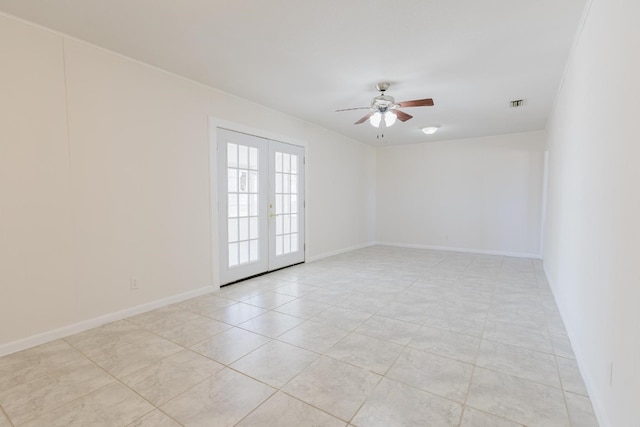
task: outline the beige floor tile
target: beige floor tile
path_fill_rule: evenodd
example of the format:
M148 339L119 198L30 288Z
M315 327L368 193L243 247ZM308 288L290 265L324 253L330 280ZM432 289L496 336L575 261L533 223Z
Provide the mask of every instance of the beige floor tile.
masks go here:
M239 427L262 427L266 426L293 427L311 426L316 427L345 427L345 422L340 420L305 403L287 395L279 391L254 411L237 425Z
M363 427L416 426L458 426L462 410L462 406L451 401L417 389L401 383L384 378L369 396L362 407L351 422L354 426Z
M309 319L321 313L331 307L330 305L307 299L303 297L280 306L275 309L275 311L304 319Z
M320 353L324 353L332 346L345 337L349 332L343 329L312 321L308 321L297 326L279 337L278 340L283 341L314 352Z
M553 354L553 349L550 336L547 332L533 329L524 328L517 326L500 322L496 322L488 321L485 325L483 339L524 348L541 352Z
M209 294L202 296L185 301L179 304L178 305L183 309L197 313L201 315L208 316L216 311L234 304L236 304L236 301L225 298L218 297L213 294Z
M179 325L187 321L198 317L197 313L181 309L175 306L170 306L150 311L126 319L126 320L137 325L154 332L162 331Z
M373 314L348 309L340 307L331 307L311 319L311 320L337 327L350 331L354 330Z
M395 300L387 303L386 306L377 312L378 315L390 318L422 325L428 317L428 310L425 305L412 303L408 301L404 302Z
M496 287L491 300L494 307L500 309L513 312L521 309L525 311L533 311L545 312L544 298L537 289L528 289L515 287L508 283L499 283Z
M384 276L386 278L390 278L406 282L410 285L416 280L422 276L422 271L405 268L396 265L395 267L389 268L386 272Z
M50 372L45 375L11 388L0 390L0 404L14 424L21 424L40 416L45 413L115 381L113 377L107 374L88 360L85 360Z
M562 334L566 331L564 323L559 313L547 313L547 321L549 332L553 334Z
M237 303L224 308L223 308L212 313L209 317L231 325L237 325L267 312L267 310L253 305L242 303Z
M485 320L466 319L453 315L446 317L428 317L423 326L435 327L441 329L448 330L452 332L474 336L480 338L482 335L484 328Z
M428 392L460 402L465 400L471 379L473 369L472 365L436 355L408 348L401 355L385 376Z
M522 425L487 413L467 406L465 407L460 427L525 427Z
M284 343L277 341L271 341L233 363L231 367L253 378L266 383L276 388L280 388L290 380L318 357L318 354Z
M240 328L272 338L276 338L289 330L305 321L299 318L276 312L270 311L245 322L239 325Z
M508 374L555 387L560 387L560 382L554 356L550 354L542 353L527 349L483 340L481 344L476 363L477 366L495 370Z
M430 268L428 272L421 277L413 284L411 288L422 287L422 288L426 287L443 286L445 287L453 285L459 278L461 275L461 273L451 272L440 272L433 268Z
M588 396L588 392L580 372L576 361L574 360L560 357L556 357L559 372L562 384L562 388L566 391L573 393L579 394L584 396Z
M141 416L153 410L153 406L120 383L113 383L81 398L49 412L23 426L28 427L37 427L41 426L54 427L81 426L107 426L126 425Z
M598 426L551 290L540 269L532 260L418 249L375 246L292 267L230 286L217 291L0 358L0 427L11 427L9 415L18 417L14 421L45 425L125 425L167 427L182 425L351 425L453 425L461 427L515 427Z
M565 396L568 412L572 427L598 427L598 422L595 416L592 405L591 400L587 397L581 395L565 392Z
M371 371L383 375L386 373L397 358L403 348L402 346L375 338L360 334L354 332L344 338L337 343L324 353L331 357L342 361Z
M358 292L356 293L352 293L347 297L339 299L333 302L336 305L347 309L365 312L372 314L376 313L385 307L389 303L385 300L363 292Z
M218 373L165 404L160 408L165 412L180 423L189 426L213 426L220 427L233 426L243 418L251 411L271 396L276 390L262 383L229 369L224 369Z
M460 301L460 296L456 295L444 295L438 305L431 310L430 314L432 318L438 318L446 320L449 322L455 321L463 321L471 322L483 328L486 320L488 307L482 304ZM454 325L457 323L451 323Z
M151 332L143 328L125 320L120 320L64 338L64 340L83 353L88 356L104 351L151 336Z
M309 294L318 290L318 287L309 285L305 285L298 283L288 283L274 289L275 292L296 297L301 297Z
M297 299L297 297L271 291L269 291L252 297L244 300L242 302L260 307L266 309L271 310L276 308L289 302L293 301Z
M232 327L231 325L203 316L198 317L188 321L170 329L158 332L159 335L165 338L183 346L190 346L209 338Z
M402 345L406 345L416 336L420 326L414 323L402 321L380 316L374 315L361 324L354 332Z
M193 350L205 356L223 364L228 365L259 347L270 341L267 337L235 327L233 327L207 340L192 347Z
M538 330L548 330L547 320L544 312L538 311L527 311L527 305L522 305L524 306L514 308L510 310L505 309L505 307L494 307L489 313L488 320L491 321L501 322L517 326Z
M350 287L351 285L335 287L326 287L318 286L321 288L311 294L307 295L306 298L314 301L334 306L340 304L347 304L343 302L350 298L352 292Z
M432 309L438 306L436 305L442 298L443 293L447 291L451 285L448 284L440 286L428 285L429 290L423 289L422 285L421 285L416 282L395 298L398 303L412 305L421 309L423 321L426 314L427 316Z
M503 418L515 421L530 427L569 427L569 421L561 390L505 374L480 368L475 369L467 401L468 405Z
M5 390L20 384L23 384L32 380L68 366L86 360L84 356L65 342L61 340L57 340L34 347L30 349L11 354L0 358L0 390Z
M182 350L182 347L172 342L160 337L154 335L117 348L99 353L92 357L93 361L113 375L119 378L122 378L138 370L148 366L165 357Z
M7 417L4 413L0 407L0 427L12 427L12 426Z
M475 363L481 340L479 338L468 335L460 334L432 327L424 326L416 334L416 335L409 344L410 347L469 363Z
M575 359L575 357L570 340L566 334L550 334L550 338L552 342L554 353L558 356L570 359Z
M314 362L284 387L283 391L311 405L329 413L345 421L350 420L367 397L380 380L380 376L364 369L353 366L325 356L322 356Z
M157 409L137 419L131 423L126 426L128 427L181 427L178 423Z
M123 378L123 382L153 404L159 406L181 393L221 370L224 366L194 352L185 349L137 371Z

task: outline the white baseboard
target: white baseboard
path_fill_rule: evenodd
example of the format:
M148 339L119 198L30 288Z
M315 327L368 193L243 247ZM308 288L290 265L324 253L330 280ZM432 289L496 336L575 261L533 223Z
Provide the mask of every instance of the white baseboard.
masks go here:
M219 289L219 287L211 285L168 297L108 314L85 320L76 323L21 339L4 344L0 344L0 357L71 335L115 321L120 320L138 314L209 293Z
M374 243L375 245L422 249L469 253L488 255L494 255L521 258L542 259L542 255L540 254L516 252L487 250L464 248L441 246L427 245L413 244L390 242L381 242L379 241Z
M306 258L305 262L312 262L320 260L329 257L337 255L351 251L361 249L375 245L377 243L371 242L361 244L325 253L311 257Z

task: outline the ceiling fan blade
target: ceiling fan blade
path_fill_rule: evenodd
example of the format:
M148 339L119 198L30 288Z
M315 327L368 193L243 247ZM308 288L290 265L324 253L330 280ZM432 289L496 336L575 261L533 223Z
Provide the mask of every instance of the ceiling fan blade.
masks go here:
M356 122L354 123L355 125L360 124L368 120L375 112L371 112L360 119Z
M410 107L429 106L433 106L434 104L433 99L429 98L425 99L417 100L406 101L398 103L398 106L403 108Z
M399 110L396 109L392 111L397 115L398 120L404 122L412 118L413 116L410 115Z
M335 112L337 112L348 111L353 110L370 109L370 107L354 107L356 108L351 108L335 110Z

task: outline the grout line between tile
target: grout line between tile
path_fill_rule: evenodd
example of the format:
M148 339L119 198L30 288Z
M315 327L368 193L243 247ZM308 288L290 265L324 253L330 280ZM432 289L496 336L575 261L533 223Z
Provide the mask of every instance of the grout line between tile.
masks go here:
M13 423L4 409L0 403L0 416L1 416L5 417L10 426L14 426L14 424Z

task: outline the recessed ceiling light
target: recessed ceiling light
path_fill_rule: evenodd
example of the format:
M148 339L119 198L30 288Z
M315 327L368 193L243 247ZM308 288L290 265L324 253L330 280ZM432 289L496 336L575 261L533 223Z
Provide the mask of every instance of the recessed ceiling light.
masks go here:
M423 133L427 134L428 135L434 134L439 128L439 126L430 126L422 128Z

